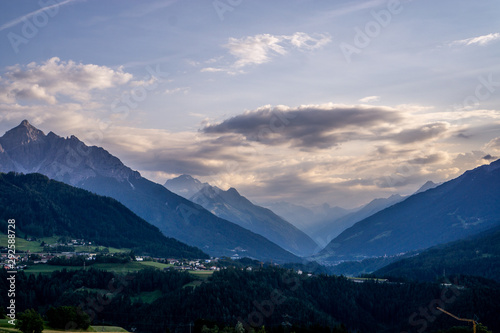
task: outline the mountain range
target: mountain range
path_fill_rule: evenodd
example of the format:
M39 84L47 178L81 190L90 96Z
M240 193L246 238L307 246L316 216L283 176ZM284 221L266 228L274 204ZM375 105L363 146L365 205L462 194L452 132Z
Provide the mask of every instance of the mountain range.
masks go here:
M264 237L214 215L199 205L171 192L161 185L150 181L123 164L119 159L100 147L86 145L75 136L64 138L51 132L46 135L32 125L25 119L20 125L6 132L0 139L0 172L40 173L58 181L116 199L143 219L159 228L165 235L199 248L213 256L246 256L263 260L281 262L299 262L302 260Z
M394 255L414 250L418 250L464 238L492 228L500 224L500 159L488 165L484 165L466 172L457 178L444 183L436 187L413 195L355 224L343 232L329 243L327 247L315 256L316 260L335 262L387 255Z
M363 206L336 219L332 219L331 217L325 218L322 221L318 222L316 227L311 231L313 239L314 239L323 244L328 244L333 239L343 232L343 231L352 226L356 223L390 206L403 200L404 197L397 195L393 195L387 198L381 198L375 199Z
M278 202L262 202L260 205L269 209L307 234L318 243L321 243L321 238L317 240L315 233L324 226L356 210L341 208L343 207L333 206L333 207L326 203L320 205L308 206L307 207L293 203L283 201Z
M164 235L178 240L214 256L248 257L266 261L283 262L299 262L303 261L295 254L306 255L313 252L314 242L301 231L270 210L254 204L233 189L224 191L185 175L167 182L166 186L183 196L175 194L162 185L149 181L102 148L94 146L90 147L74 136L63 138L51 132L46 135L25 120L18 126L6 132L0 139L0 172L39 173L58 181L102 195L116 199L142 219L156 226ZM322 208L324 212L331 212L332 222L327 219L324 226L316 231L317 235L326 235L339 232L343 228L347 228L332 240L323 250L308 258L331 264L345 261L388 256L392 257L472 236L500 225L500 160L466 172L459 177L439 185L429 182L413 195L404 198L399 196L376 200L356 211L347 211L328 206Z
M304 256L308 256L319 250L318 246L310 237L287 221L277 215L268 209L254 204L249 200L240 194L236 189L232 188L225 191L217 187L209 185L208 183L203 183L189 175L183 175L167 181L164 186L173 192L186 198L202 206L217 216L225 219L263 236L285 249L297 255Z
M360 221L384 209L404 200L405 196L394 194L387 198L378 198L371 201L367 204L353 209L346 209L336 206L332 207L326 203L322 205L310 207L305 207L298 205L285 202L276 202L263 205L289 221L309 235L312 239L323 247L345 230ZM429 180L414 193L416 194L438 186L439 185Z

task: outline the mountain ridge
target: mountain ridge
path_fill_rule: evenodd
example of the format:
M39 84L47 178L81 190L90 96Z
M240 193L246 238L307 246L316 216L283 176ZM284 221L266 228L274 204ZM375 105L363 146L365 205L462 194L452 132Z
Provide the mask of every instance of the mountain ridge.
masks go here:
M482 231L494 226L500 221L500 206L498 202L500 194L500 159L488 165L484 165L468 171L456 178L426 191L418 193L357 223L345 231L333 240L314 259L332 261L357 260L369 257L391 255L430 247L439 244L457 240Z
M103 195L115 198L143 219L156 226L167 236L175 238L190 245L196 246L209 254L217 256L247 256L268 261L273 260L279 262L301 262L300 258L286 251L270 241L235 224L215 216L200 206L169 191L161 185L152 182L142 177L139 173L126 166L117 158L101 147L87 146L75 136L63 138L55 134L46 135L24 120L20 125L6 132L0 139L3 151L0 155L0 171L7 172L11 171L27 173L37 172L59 181ZM22 140L30 133L36 133L36 140Z
M277 244L283 248L297 255L305 256L310 255L318 250L318 246L310 237L287 221L277 215L269 209L254 204L232 187L225 191L215 186L212 186L207 183L203 183L189 175L182 175L173 179L167 180L164 186L180 195L192 195L186 198L202 206L217 216L225 219L263 236Z
M116 200L108 197L99 196L83 189L76 188L61 182L51 180L46 176L39 174L18 174L11 172L7 174L0 172L0 206L4 208L0 213L0 220L6 221L11 218L15 218L17 229L36 237L67 236L90 241L97 245L132 249L138 254L145 254L166 257L189 258L208 258L207 254L198 249L163 235L158 228L146 222Z

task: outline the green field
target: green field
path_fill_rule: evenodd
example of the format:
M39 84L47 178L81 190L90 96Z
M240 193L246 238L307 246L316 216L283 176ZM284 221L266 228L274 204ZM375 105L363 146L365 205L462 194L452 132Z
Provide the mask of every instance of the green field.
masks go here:
M12 328L14 327L10 324L8 322L9 319L0 319L0 328Z
M59 238L57 236L41 238L36 241L28 241L23 238L19 237L21 235L17 234L16 241L15 246L16 244L16 252L22 251L39 252L43 252L43 247L40 246L41 242L44 241L48 244L56 243ZM6 247L8 244L8 239L7 235L3 234L0 237L0 247Z
M196 280L196 281L191 282L183 286L184 287L182 288L191 287L195 288L201 285L202 283L203 285L203 281L200 280Z
M107 248L109 251L109 253L117 253L130 252L130 249L126 248L119 248L121 249L111 247L107 247L91 245L89 246L76 246L75 248L75 252L86 252L90 253L99 252ZM99 248L99 251L95 251L96 247Z
M120 327L112 326L91 326L91 332L129 332L124 329ZM44 332L46 332L45 330Z
M153 267L161 269L173 266L154 262L139 262L133 261L135 262L124 263L126 264L112 263L99 263L88 266L86 266L86 269L92 268L104 270L117 273L122 273L135 272L146 268ZM31 274L36 274L40 273L45 274L49 274L55 271L64 269L69 270L77 270L84 268L81 266L62 266L43 264L39 264L28 267L24 272Z
M202 280L206 280L213 275L213 271L189 271L189 273L201 279Z
M39 264L31 266L30 266L26 269L24 271L29 274L36 274L40 273L45 274L49 274L55 271L64 269L69 270L78 270L83 268L84 267L70 266L59 266L44 264Z
M161 263L157 262L149 261L143 261L138 263L145 266L152 267L160 269L169 268L174 266L175 265Z
M76 331L74 332L109 332L107 333L116 332L129 332L124 329L120 327L112 326L90 326L87 330L83 331L84 330ZM19 330L15 329L12 325L8 323L8 319L0 319L0 332L20 332ZM73 333L73 331L58 330L54 330L46 327L43 331L45 333L61 333L59 332Z
M17 232L16 237L16 251L28 251L28 250L32 253L39 253L44 252L44 248L40 245L43 241L47 244L56 244L61 237L56 235L55 236L39 238L35 241L28 241L23 238L23 234ZM106 248L109 250L109 253L113 253L130 252L130 249L126 248L121 248L121 249L109 247L91 245L89 246L76 246L74 252L88 252L92 253L95 252L96 246L101 251ZM0 247L6 247L8 244L8 238L6 234L0 234Z

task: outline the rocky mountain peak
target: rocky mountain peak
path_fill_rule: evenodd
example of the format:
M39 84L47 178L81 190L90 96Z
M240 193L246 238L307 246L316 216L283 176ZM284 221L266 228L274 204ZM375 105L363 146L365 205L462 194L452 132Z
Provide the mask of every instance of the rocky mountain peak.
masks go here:
M207 184L202 183L198 180L187 174L183 174L175 178L167 180L164 186L171 191L183 197L188 199L199 191L203 189Z
M241 196L237 190L235 188L231 187L232 188L229 188L226 192L229 194L233 196L237 196L237 197Z
M43 132L30 124L27 120L23 120L18 126L8 131L0 138L0 142L5 150L9 150L15 147L20 145L24 145L33 142L43 142L46 136Z
M74 135L67 138L61 137L51 132L47 135L24 119L18 126L6 132L0 139L0 144L5 152L0 160L0 171L6 172L13 171L28 173L37 172L45 174L51 178L67 182L72 185L77 185L88 179L98 176L111 177L121 182L127 180L131 175L135 178L140 177L138 173L123 165L120 160L102 148L96 147L88 147Z
M434 183L435 182L429 180L418 189L414 194L416 194L427 191L428 190L436 187L440 184Z

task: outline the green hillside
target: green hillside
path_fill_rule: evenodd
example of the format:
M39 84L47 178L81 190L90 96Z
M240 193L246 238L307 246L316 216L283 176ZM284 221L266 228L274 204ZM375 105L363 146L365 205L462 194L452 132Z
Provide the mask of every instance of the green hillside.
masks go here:
M99 196L88 191L76 188L57 181L51 180L45 176L38 174L29 174L25 175L12 173L4 174L0 173L0 216L1 230L4 234L7 229L6 223L8 219L16 219L17 235L21 232L33 237L50 237L54 235L63 236L90 241L94 244L111 247L132 249L136 254L146 254L165 257L204 258L209 257L196 247L189 246L172 238L165 237L158 228L146 222L117 201L108 197Z
M432 281L445 275L455 275L459 274L480 276L498 281L500 281L500 227L496 227L479 235L466 239L431 248L423 252L416 256L398 261L376 271L374 275L381 276L385 276L402 277L413 280L423 280Z

